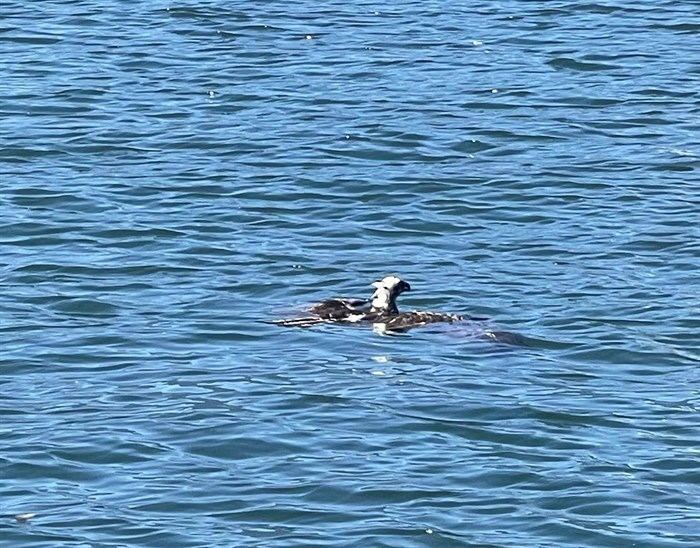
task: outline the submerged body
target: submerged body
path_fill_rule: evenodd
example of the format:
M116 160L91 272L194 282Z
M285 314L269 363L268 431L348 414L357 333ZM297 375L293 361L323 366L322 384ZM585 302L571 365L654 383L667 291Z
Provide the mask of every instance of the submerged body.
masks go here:
M434 312L426 312L414 311L412 312L402 313L392 316L377 319L374 323L379 323L383 324L385 330L405 330L433 323L452 323L459 321L471 319L484 320L484 318L474 318L453 314Z

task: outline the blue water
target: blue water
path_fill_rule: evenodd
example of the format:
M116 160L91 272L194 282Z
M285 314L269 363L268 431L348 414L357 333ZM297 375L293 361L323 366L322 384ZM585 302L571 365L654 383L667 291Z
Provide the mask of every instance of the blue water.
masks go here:
M695 2L514 2L184 2L49 1L0 4L0 535L10 547L411 546L676 548L700 546L700 65L697 52L700 13ZM338 295L369 296L371 282L391 272L409 281L414 289L400 298L402 308L489 316L491 328L521 334L526 345L504 345L480 339L474 325L431 326L388 337L360 325L286 329L263 322L292 315L317 300Z

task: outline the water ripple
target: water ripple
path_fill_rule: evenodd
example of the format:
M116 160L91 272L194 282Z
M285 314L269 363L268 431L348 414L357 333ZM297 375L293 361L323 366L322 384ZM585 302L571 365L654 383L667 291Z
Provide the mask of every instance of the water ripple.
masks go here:
M354 3L225 6L215 2L133 4L49 1L5 9L0 38L4 93L0 101L1 254L0 359L3 506L0 535L11 546L290 546L602 546L676 547L698 545L698 365L700 221L697 180L699 99L694 35L699 30L694 6L668 1L632 6L590 2L451 5L409 2L394 6ZM411 281L401 306L491 317L489 328L523 334L524 346L505 346L479 339L481 325L426 329L388 338L367 328L327 325L304 331L263 324L332 295L369 295L371 281L392 272Z

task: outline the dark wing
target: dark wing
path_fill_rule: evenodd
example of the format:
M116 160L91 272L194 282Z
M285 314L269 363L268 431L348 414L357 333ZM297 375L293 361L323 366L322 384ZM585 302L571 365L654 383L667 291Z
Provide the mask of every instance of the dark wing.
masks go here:
M331 320L341 320L346 318L350 315L364 313L362 307L368 304L368 300L363 300L351 298L334 298L316 304L309 308L310 313L316 314L321 318Z
M368 314L360 311L354 313L349 311L344 313L340 313L336 316L331 316L325 317L315 316L265 321L267 323L287 327L310 327L321 324L336 323L356 323L365 321Z
M369 301L352 298L335 298L320 302L310 307L308 310L313 316L275 320L266 322L272 324L287 327L310 327L324 323L343 322L349 322L354 323L362 320L365 314Z

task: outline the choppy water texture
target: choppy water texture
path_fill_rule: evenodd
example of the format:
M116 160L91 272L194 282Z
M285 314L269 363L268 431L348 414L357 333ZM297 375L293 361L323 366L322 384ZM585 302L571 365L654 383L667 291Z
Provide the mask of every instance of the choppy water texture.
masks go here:
M284 546L691 547L700 546L700 374L700 76L698 4L691 2L350 2L43 2L0 2L0 230L1 536L9 546L106 547ZM326 296L370 294L369 282L388 273L401 274L414 288L402 298L403 307L489 316L494 328L521 333L529 346L500 345L469 336L469 326L417 330L386 337L365 328L285 329L263 323ZM37 514L23 523L13 517L24 512Z

